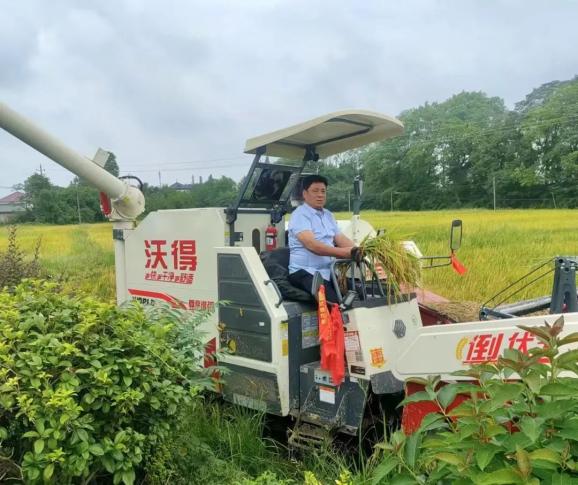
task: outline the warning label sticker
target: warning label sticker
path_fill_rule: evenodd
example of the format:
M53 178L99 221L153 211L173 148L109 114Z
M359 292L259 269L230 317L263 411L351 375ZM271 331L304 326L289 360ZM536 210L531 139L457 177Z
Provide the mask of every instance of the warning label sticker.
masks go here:
M331 404L335 404L335 389L333 388L324 386L320 386L319 389L319 399L321 402L325 402Z
M302 320L301 324L302 328L302 349L313 347L319 345L319 327L317 313L315 312L311 312L307 313L302 313Z
M359 363L363 363L363 356L361 350L359 335L357 331L344 331L345 344L345 348L347 361L349 365L354 365Z
M370 349L371 366L373 367L380 368L384 366L385 364L385 360L383 352L383 348L379 347L380 348L376 348Z

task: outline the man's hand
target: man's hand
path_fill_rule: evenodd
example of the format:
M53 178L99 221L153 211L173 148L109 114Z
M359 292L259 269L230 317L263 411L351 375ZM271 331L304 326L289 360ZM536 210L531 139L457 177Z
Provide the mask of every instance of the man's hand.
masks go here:
M351 260L359 264L363 261L363 257L364 257L362 248L355 246L351 248L350 253Z

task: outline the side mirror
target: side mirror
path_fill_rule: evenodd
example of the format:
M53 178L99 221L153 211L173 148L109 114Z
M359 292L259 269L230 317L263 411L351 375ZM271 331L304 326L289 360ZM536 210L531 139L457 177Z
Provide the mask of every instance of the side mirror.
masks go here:
M320 286L322 285L324 281L322 276L320 272L315 272L313 278L311 290L311 294L315 299L317 302L318 298L318 294Z
M462 237L462 220L453 220L451 224L450 241L450 248L452 252L457 251L461 247Z

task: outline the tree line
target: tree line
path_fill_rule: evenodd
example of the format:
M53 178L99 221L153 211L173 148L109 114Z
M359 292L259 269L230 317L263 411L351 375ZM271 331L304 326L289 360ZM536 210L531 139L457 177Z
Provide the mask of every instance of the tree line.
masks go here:
M427 103L422 106L404 111L399 116L405 127L404 134L396 138L345 153L321 162L310 163L306 171L324 174L330 180L328 207L333 210L349 210L354 178L359 175L365 180L363 207L367 209L390 210L432 210L446 208L514 208L577 207L578 200L578 76L571 80L549 82L535 89L511 110L507 109L503 100L480 92L462 92L441 103ZM21 218L26 221L59 224L103 221L97 190L77 178L67 187L54 186L44 174L34 174L26 180L22 187L26 195L27 212ZM240 185L228 177L211 178L204 183L193 185L184 191L144 184L147 212L163 209L202 207L225 207L234 200ZM114 156L104 168L116 175L120 172Z
M333 209L346 210L354 174L360 174L365 181L364 207L385 210L419 210L449 208L491 208L495 205L501 208L577 207L578 197L578 76L571 80L550 82L535 89L511 110L507 109L502 99L479 92L462 92L441 103L430 103L403 112L399 117L405 127L404 135L349 153L316 167L310 166L309 170L317 170L328 177L333 186L330 191Z

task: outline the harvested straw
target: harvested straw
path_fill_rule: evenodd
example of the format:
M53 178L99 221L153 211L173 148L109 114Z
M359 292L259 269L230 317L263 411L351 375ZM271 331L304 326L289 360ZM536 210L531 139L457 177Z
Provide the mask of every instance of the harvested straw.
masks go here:
M425 305L437 311L437 312L455 322L465 322L478 321L481 304L477 302L467 301L451 301L449 302L437 302L435 303L429 302Z

